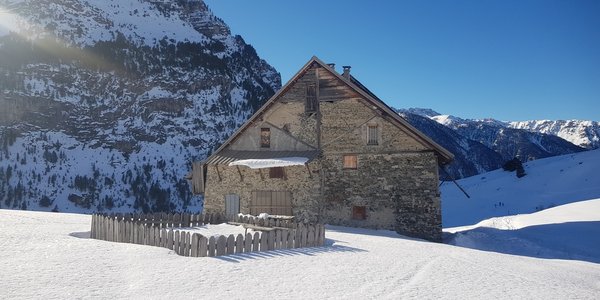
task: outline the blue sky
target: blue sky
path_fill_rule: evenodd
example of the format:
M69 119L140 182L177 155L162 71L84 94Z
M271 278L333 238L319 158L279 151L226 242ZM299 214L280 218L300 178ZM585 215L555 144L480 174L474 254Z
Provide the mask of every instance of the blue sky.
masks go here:
M600 1L556 1L550 0L528 1L507 0L503 1L474 0L468 1L369 1L335 0L326 1L236 0L206 0L212 11L230 25L232 33L240 35L257 50L258 54L281 73L283 84L314 54L326 62L334 62L339 72L342 65L352 65L352 74L388 104L397 108L420 107L431 108L443 114L450 114L467 118L494 118L504 120L550 119L583 119L600 120Z

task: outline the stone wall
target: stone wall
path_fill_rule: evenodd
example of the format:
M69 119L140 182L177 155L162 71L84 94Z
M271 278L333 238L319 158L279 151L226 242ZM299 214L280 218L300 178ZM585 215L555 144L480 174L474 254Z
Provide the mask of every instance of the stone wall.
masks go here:
M436 157L432 152L417 153L376 154L370 153L358 154L358 169L343 169L341 155L328 155L323 164L325 178L324 201L324 223L347 226L394 230L405 235L435 240L441 240L441 208L438 187L438 179ZM352 220L352 206L366 206L366 220Z
M293 213L299 221L317 222L320 209L319 197L320 183L319 171L320 167L319 161L313 161L307 166L291 166L283 168L287 178L269 178L269 169L251 169L247 167L240 167L241 176L236 167L218 166L218 172L215 165L208 165L207 184L204 207L206 213L225 212L225 204L224 197L228 194L237 194L240 198L240 213L249 214L252 195L252 191L290 191L292 195L292 205Z

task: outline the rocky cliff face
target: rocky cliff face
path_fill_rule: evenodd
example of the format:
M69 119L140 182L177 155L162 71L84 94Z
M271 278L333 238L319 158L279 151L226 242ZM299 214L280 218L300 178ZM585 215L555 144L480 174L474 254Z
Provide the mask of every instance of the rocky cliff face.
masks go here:
M136 211L200 210L200 200L192 196L184 178L192 160L202 159L270 97L281 85L279 74L270 66L239 36L233 36L225 23L213 15L203 2L194 0L166 1L121 0L117 1L84 0L21 1L0 0L0 8L4 8L4 22L0 22L0 164L0 207L78 212L103 211Z

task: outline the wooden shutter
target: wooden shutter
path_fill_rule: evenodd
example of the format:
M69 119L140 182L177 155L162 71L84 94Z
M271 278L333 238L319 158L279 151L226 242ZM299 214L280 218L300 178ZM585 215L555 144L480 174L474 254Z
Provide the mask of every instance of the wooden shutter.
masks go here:
M292 208L291 201L292 199L290 191L252 191L252 202L250 206L250 214L257 215L261 213L267 213L273 215L292 215Z
M225 211L226 215L237 215L240 211L240 200L238 195L234 194L227 194L229 195L225 195Z
M355 155L344 155L343 158L343 168L346 169L357 169L357 156Z
M353 206L352 209L352 219L357 220L365 220L366 218L366 207L364 206Z
M205 185L206 165L202 162L194 162L192 166L192 189L194 194L204 194L205 189Z

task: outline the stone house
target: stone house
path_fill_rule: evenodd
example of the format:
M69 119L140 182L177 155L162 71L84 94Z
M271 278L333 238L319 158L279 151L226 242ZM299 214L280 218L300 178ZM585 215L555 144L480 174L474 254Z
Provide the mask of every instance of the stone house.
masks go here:
M293 215L297 220L316 221L337 225L394 230L402 234L439 241L441 237L441 208L438 184L438 167L451 162L453 155L412 126L378 98L350 74L350 67L344 67L342 75L336 72L334 66L313 57L301 68L299 72L270 99L205 161L193 164L192 183L194 192L204 194L204 209L208 212L258 214Z

